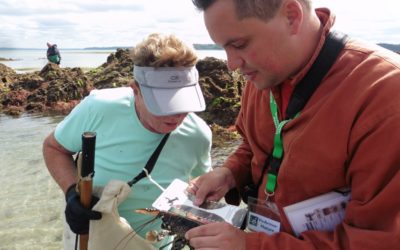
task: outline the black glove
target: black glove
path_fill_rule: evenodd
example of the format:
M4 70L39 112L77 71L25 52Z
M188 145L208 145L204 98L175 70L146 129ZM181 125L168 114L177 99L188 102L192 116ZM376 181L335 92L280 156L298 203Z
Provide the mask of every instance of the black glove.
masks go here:
M89 220L99 220L102 216L100 212L91 210L83 207L80 202L80 198L78 194L75 189L76 183L68 188L66 195L66 205L65 214L66 220L70 227L73 232L77 234L87 234L89 230ZM92 195L91 208L98 202L99 198Z

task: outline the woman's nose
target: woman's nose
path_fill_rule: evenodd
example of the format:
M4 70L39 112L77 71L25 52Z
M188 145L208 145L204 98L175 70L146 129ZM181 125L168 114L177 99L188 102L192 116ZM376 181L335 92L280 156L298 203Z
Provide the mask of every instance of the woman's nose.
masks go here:
M170 117L174 119L182 119L186 117L188 113L178 113L180 114L171 115Z

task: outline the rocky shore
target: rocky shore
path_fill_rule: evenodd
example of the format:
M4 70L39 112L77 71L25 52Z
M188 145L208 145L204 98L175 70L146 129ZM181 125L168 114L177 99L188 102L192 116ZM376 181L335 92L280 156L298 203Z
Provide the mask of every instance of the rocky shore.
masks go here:
M0 63L0 112L12 116L18 116L24 113L58 114L67 114L93 89L111 88L125 86L130 83L133 78L132 72L133 68L133 63L129 56L129 51L125 49L120 49L109 55L106 62L99 67L86 72L79 68L63 68L51 63L47 64L42 70L29 73L18 74L12 69ZM238 139L233 127L234 122L240 108L240 98L245 81L239 73L229 71L225 61L211 57L207 57L199 61L196 66L199 72L200 79L199 81L204 94L207 108L205 112L198 113L212 128L214 137L214 146L230 145Z

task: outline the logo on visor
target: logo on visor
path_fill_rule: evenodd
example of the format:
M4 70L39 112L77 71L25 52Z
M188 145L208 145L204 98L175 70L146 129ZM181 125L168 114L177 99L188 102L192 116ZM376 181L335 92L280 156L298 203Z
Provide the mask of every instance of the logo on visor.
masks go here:
M180 82L181 82L181 81L179 77L179 75L172 75L171 77L170 75L168 82L174 82L172 83Z

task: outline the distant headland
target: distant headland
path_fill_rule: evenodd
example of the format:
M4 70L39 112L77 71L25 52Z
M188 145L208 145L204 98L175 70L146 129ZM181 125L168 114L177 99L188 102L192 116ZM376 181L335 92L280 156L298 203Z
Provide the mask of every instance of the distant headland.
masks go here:
M394 44L382 43L378 43L378 45L385 48L393 51L396 52L400 53L400 44Z

